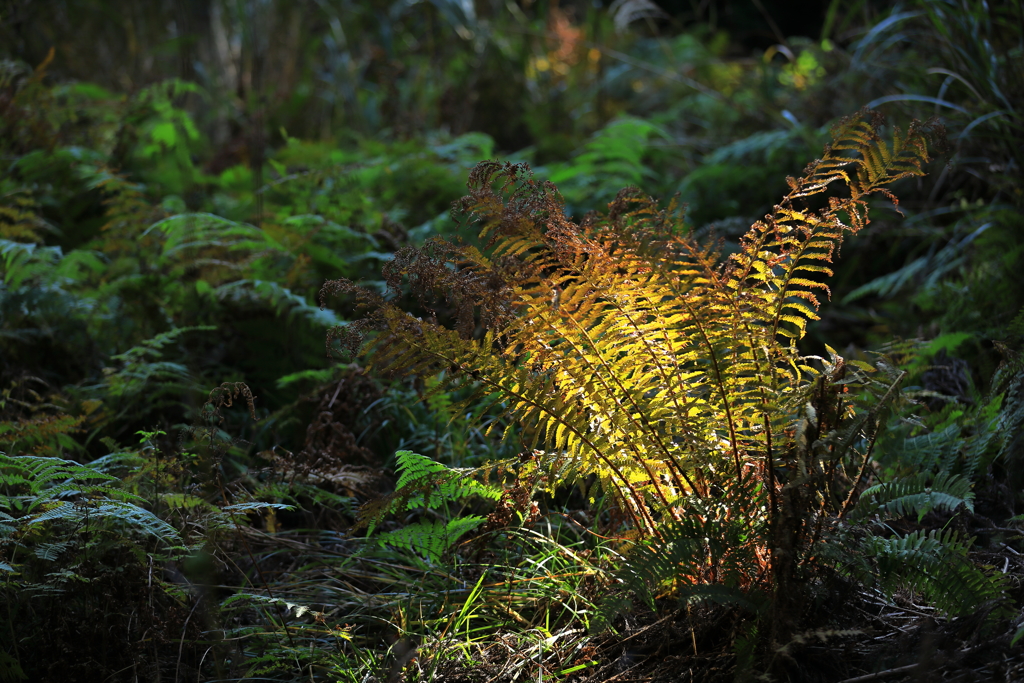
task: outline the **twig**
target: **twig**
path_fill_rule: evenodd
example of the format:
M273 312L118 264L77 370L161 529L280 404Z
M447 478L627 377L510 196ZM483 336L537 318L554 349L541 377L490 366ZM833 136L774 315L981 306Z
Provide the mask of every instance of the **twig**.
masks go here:
M917 669L920 665L916 663L874 673L846 679L839 683L867 683L898 675L910 673Z
M180 680L178 675L183 651L183 646L187 631L188 623L196 610L202 599L202 596L198 596L193 607L183 625L181 638L179 644L179 649L175 667L175 681Z
M338 386L335 391L333 396L327 407L328 409L332 408L334 403L337 398L344 383L343 381L339 381Z
M676 613L672 613L655 622L647 625L631 635L615 643L620 645L642 634L676 616Z
M917 669L921 664L915 663L853 678L842 680L838 683L867 683L889 677L899 675L910 673ZM991 646L991 642L986 642L955 652L961 657L965 657L988 648Z

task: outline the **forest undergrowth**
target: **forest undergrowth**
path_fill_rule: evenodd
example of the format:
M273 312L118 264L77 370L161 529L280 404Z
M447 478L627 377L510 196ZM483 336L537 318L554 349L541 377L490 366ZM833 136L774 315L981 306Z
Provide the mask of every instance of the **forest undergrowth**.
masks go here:
M1011 681L1023 678L1024 296L1021 280L1024 9L964 0L917 0L882 10L871 3L819 2L803 23L765 2L717 14L718 3L685 9L638 0L611 4L399 3L382 15L363 2L154 4L143 12L111 0L88 7L36 2L0 13L0 464L0 681L592 681ZM123 30L100 19L122 14Z

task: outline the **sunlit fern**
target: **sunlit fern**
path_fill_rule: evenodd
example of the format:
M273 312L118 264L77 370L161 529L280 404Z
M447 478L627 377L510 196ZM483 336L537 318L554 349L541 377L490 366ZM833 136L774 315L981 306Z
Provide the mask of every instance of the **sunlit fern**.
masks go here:
M532 180L525 166L484 161L474 171L461 209L480 222L482 239L491 241L488 253L435 240L422 250L402 249L384 271L392 291L400 291L407 278L427 310L443 299L455 322L448 328L432 316L422 320L401 310L395 303L344 280L329 282L321 294L352 293L371 310L367 318L335 331L331 339L355 348L364 333L373 329L372 361L381 372L427 374L449 369L448 377L473 378L496 405L503 402L511 422L531 428L529 447L541 449L541 461L560 482L594 474L638 530L654 531L660 520L678 517L682 498L708 496L715 486L741 482L750 467L771 475L773 464L784 459L795 419L817 372L794 347L816 313L833 254L844 235L866 225L868 196L879 193L896 202L885 186L900 178L922 174L928 128L914 123L905 134L897 130L891 145L879 139L877 119L853 118L836 127L834 142L800 179L789 179L791 191L764 220L755 223L742 241L742 250L720 265L715 250L684 235L681 217L673 207L664 209L634 190L622 191L605 216L588 216L579 224L565 216L555 186ZM819 209L806 208L803 201L824 193L833 183L847 186L849 197L832 197Z

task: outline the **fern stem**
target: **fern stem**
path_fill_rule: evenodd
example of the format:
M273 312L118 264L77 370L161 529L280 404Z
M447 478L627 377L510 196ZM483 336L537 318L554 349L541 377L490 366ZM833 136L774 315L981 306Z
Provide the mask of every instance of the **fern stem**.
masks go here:
M737 485L742 483L742 472L735 426L729 402L727 390L721 378L721 371L717 354L703 325L689 302L683 301L688 310L707 347L709 356L712 363L715 375L715 385L721 396L726 416L726 420L729 432L730 442L734 457L737 481Z
M844 518L852 507L857 494L857 490L865 477L870 461L873 450L879 435L879 420L876 413L874 422L875 423L870 442L856 480L847 497L839 514L840 519ZM891 395L906 376L907 371L901 371L877 405L879 408L885 405Z
M771 428L769 416L766 414L763 416L766 438L765 465L767 470L769 501L769 537L774 538L775 526L777 514L776 480L774 471L773 450Z

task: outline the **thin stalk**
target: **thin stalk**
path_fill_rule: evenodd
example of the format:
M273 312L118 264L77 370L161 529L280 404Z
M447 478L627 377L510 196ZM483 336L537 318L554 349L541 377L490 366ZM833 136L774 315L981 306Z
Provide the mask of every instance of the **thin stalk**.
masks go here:
M848 495L839 514L840 519L844 518L852 507L855 498L857 494L857 490L864 478L871 459L871 456L879 435L879 419L876 414L875 419L875 426L873 430L870 442L857 478ZM879 408L885 405L890 396L906 376L907 371L901 371L899 375L889 388L878 404Z

